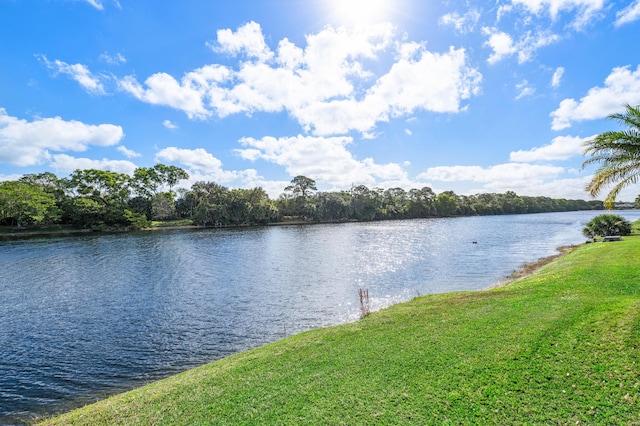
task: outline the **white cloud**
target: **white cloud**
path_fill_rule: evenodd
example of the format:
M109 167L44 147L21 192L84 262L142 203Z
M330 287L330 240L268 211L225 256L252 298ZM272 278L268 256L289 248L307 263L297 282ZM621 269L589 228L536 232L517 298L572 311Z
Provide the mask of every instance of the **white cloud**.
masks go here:
M592 138L584 138L569 136L560 136L553 139L551 144L540 147L537 147L527 151L521 150L510 153L510 160L516 162L556 161L562 160L566 160L575 156L582 155L584 150L584 142Z
M101 0L83 0L87 3L99 10L104 10L104 7Z
M426 51L420 51L417 58L402 58L393 65L387 74L383 75L367 92L362 100L351 98L318 102L291 112L307 131L312 131L317 135L345 134L350 130L356 130L365 134L376 127L376 123L389 121L390 117L398 117L412 114L416 109L444 113L455 113L461 109L461 101L478 93L482 77L476 70L465 67L465 51L451 49L447 54L436 54Z
M236 170L225 170L221 161L203 148L189 149L185 149L174 147L168 147L163 149L156 154L155 161L160 162L177 164L186 169L189 174L189 179L180 183L180 187L188 188L196 182L202 181L209 182L215 182L226 186L247 188L262 187L272 197L276 197L283 192L283 188L287 186L290 182L276 181L269 181L260 176L255 169Z
M513 5L511 4L506 4L499 6L497 10L496 19L499 23L503 17L504 16L510 13L513 9Z
M168 129L173 130L174 130L178 128L178 126L170 121L171 120L164 120L162 124L164 124L162 125Z
M505 163L485 168L478 166L443 166L428 168L419 178L436 181L447 182L468 181L485 183L499 181L510 181L514 182L535 179L542 179L555 178L563 172L565 168L545 165L534 165L523 163Z
M92 6L98 10L104 10L104 1L102 0L81 0ZM122 9L120 2L117 0L112 0L114 5L119 9Z
M266 44L260 25L252 21L239 28L235 33L229 29L217 30L217 44L209 43L209 46L215 51L235 55L242 53L246 54L250 58L255 58L261 61L268 61L273 57L273 53Z
M346 148L353 140L349 137L315 137L299 135L295 137L278 138L266 137L260 139L244 138L239 142L246 148L235 150L242 158L253 161L260 159L284 166L287 172L292 176L303 175L313 178L319 183L339 188L347 188L354 184L363 184L369 186L412 186L404 167L396 163L378 164L371 158L367 158L361 161L357 160Z
M91 146L110 146L118 144L124 136L122 128L111 124L90 125L74 120L66 121L59 117L49 118L39 118L31 122L8 115L4 108L0 108L0 144L3 148L0 152L0 161L19 166L30 166L44 163L51 158L49 151L85 151Z
M483 27L482 32L488 38L483 45L490 48L494 51L487 60L489 64L494 64L507 57L517 54L519 63L524 63L530 60L538 49L554 43L560 40L560 37L548 31L541 31L534 33L530 31L526 32L516 41L508 34L495 28Z
M123 145L119 145L116 149L121 153L128 158L134 158L139 157L142 155L141 154L133 150L127 148Z
M590 178L589 176L575 177L575 173L562 167L521 163L505 163L489 167L471 166L446 166L429 168L425 172L418 176L418 179L432 180L438 182L448 182L447 187L455 183L468 182L481 184L465 193L470 194L513 191L520 195L538 196L542 194L554 198L587 199L589 198L584 189Z
M473 31L480 18L480 12L476 9L471 9L463 15L461 15L457 12L448 13L441 17L439 21L440 25L451 26L459 33L464 34L469 33Z
M121 53L111 54L104 52L99 57L100 60L110 65L120 65L126 63L126 59Z
M488 61L491 65L506 57L510 56L516 53L517 49L511 36L504 32L498 31L495 29L484 27L482 32L490 38L483 45L490 47L493 51L492 55L488 59Z
M547 13L550 17L552 21L556 21L560 13L575 13L575 18L571 24L572 27L578 30L584 29L589 23L598 18L605 5L605 0L511 0L511 4L515 6L519 6L531 14L538 16Z
M99 78L92 74L86 66L81 64L68 64L60 60L56 60L52 62L47 59L45 55L35 55L45 63L48 68L54 70L55 75L62 74L68 75L72 79L79 83L87 92L97 95L101 95L106 93L104 87Z
M636 0L636 1L628 6L622 10L617 12L616 17L615 26L618 27L630 23L637 21L640 17L640 0Z
M202 92L193 79L188 76L184 77L181 82L176 81L173 77L165 73L156 73L145 80L146 89L132 76L128 76L122 79L118 82L120 88L140 100L151 104L164 105L184 111L189 118L203 119L212 114L204 107L202 99Z
M371 91L372 103L383 99L392 115L409 114L416 109L420 109L437 112L459 112L461 101L479 93L482 76L479 72L466 66L466 52L462 49L451 48L447 53L438 54L421 49L417 50L414 58L402 58L395 63L387 74L381 77Z
M57 154L52 156L51 166L55 171L70 173L78 169L92 169L107 170L132 175L137 166L132 162L125 160L114 160L104 159L98 160L86 158L79 158L70 156L66 154Z
M0 182L5 181L14 181L19 179L24 175L14 174L8 175L2 174L0 174Z
M412 136L413 133L412 132L410 129L406 128L404 131L406 135L411 136Z
M592 87L587 94L578 101L570 98L562 100L558 108L551 113L553 130L560 130L570 127L572 122L599 119L603 118L613 113L623 111L625 103L634 104L640 103L640 65L635 72L631 71L629 66L615 68L605 80L604 87Z
M492 52L488 59L488 63L494 64L506 58L516 55L520 64L530 61L538 50L557 42L562 38L552 30L559 31L574 30L581 31L604 15L606 0L507 0L497 8L497 14L496 25L503 27L511 23L512 27L510 31L493 27L483 27L482 32L487 38L483 46L491 48ZM559 22L566 22L571 21L568 25L561 29L555 24ZM513 20L504 19L506 15L513 15ZM567 18L562 20L558 17L562 14Z
M592 199L584 189L590 180L589 176L584 177L562 178L545 180L543 179L527 181L528 180L520 180L512 182L506 181L496 181L488 183L479 188L473 189L471 193L493 192L498 193L503 193L507 191L513 191L519 195L524 196L544 196L552 198L578 199L587 200Z
M176 162L185 165L193 170L210 173L211 172L221 170L222 162L202 148L192 149L183 149L175 147L169 147L163 149L156 154L156 161Z
M225 184L241 179L247 176L248 171L232 171L224 170L222 162L202 148L192 149L183 149L175 147L169 147L163 149L156 154L155 160L161 162L178 163L186 167L192 176L192 181L195 176L200 176L200 180L206 179Z
M557 88L560 86L561 80L565 70L564 67L557 67L552 77L551 82L550 84L552 88Z
M526 96L530 96L534 94L535 93L535 89L529 86L528 80L524 80L524 81L516 85L516 89L517 88L519 92L517 96L516 95L516 100L520 99Z
M459 112L461 101L479 93L481 74L467 65L465 50L451 48L448 52L438 53L427 51L425 43L397 41L394 27L389 24L380 24L352 30L328 27L317 33L306 36L306 48L300 48L286 39L280 40L276 52L269 50L258 24L251 22L233 32L229 30L219 30L217 43L208 43L217 52L249 57L251 61L240 61L236 70L220 65L208 65L187 74L179 81L165 73L154 74L142 85L132 75L119 81L120 87L142 101L172 107L183 111L191 118L204 119L214 114L220 117L241 113L286 111L300 123L306 131L321 135L339 134L354 130L370 135L378 122L412 112L417 109L439 112ZM396 56L396 61L387 71L375 75L364 66L371 61L378 61L390 54Z

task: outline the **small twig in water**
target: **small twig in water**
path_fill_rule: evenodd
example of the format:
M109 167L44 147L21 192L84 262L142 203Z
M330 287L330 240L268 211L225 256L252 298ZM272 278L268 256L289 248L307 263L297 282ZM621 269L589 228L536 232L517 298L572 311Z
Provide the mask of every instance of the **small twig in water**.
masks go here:
M358 292L360 303L360 317L361 319L366 317L370 314L369 297L369 293L368 289L365 289L359 288Z

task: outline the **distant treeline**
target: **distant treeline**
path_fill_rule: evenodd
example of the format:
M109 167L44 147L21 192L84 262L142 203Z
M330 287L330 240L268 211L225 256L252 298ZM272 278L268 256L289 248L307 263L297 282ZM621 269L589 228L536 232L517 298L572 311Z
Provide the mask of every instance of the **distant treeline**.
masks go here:
M65 224L79 228L104 229L135 229L150 226L152 221L190 219L194 225L222 226L268 224L292 220L312 222L367 221L377 220L550 212L603 209L603 202L520 196L510 191L503 194L488 193L469 196L457 195L452 190L436 194L428 187L406 191L401 188L369 188L363 185L354 186L348 191L319 192L313 179L303 176L295 177L279 198L273 201L263 188L243 189L230 189L213 182L197 182L188 189L175 189L179 182L189 178L187 172L179 167L158 164L153 167L136 169L132 175L93 169L75 171L69 177L61 178L50 172L25 175L16 181L0 181L0 225L25 226Z

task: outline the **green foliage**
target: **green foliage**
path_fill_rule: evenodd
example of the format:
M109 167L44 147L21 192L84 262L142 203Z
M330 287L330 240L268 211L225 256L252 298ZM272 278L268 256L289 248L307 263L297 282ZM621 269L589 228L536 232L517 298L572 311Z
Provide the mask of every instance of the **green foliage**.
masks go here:
M0 183L0 219L6 223L13 223L19 226L28 225L37 225L43 223L51 223L58 219L60 212L56 205L56 201L54 195L46 191L40 186L32 183L28 183L21 181L6 181Z
M583 228L583 234L588 237L621 236L630 235L632 230L630 222L618 215L612 214L602 214L595 217L586 224L585 228Z
M624 187L637 182L640 175L640 106L634 107L626 103L624 113L618 113L610 115L606 118L617 121L624 129L619 131L609 131L602 133L586 143L585 155L592 155L583 164L583 168L590 164L600 164L591 181L585 189L593 196L597 196L602 190L610 185L614 185L605 198L605 207L611 208L618 194Z
M141 167L136 169L133 174L131 182L134 192L139 195L146 198L151 198L159 193L164 186L168 186L168 193L173 196L173 188L179 181L189 179L188 173L183 169L176 166L169 166L162 164L157 164L150 168Z
M128 209L125 209L120 220L120 224L123 224L126 228L137 229L148 227L151 225L151 221L147 219L146 215L142 214L136 213Z
M79 170L73 172L69 180L69 187L77 193L82 196L88 197L106 206L116 204L124 206L130 197L130 177L126 174L109 171L93 169Z
M213 183L198 182L193 185L190 197L194 200L195 206L192 216L194 223L201 225L216 226L262 224L273 222L278 218L277 210L265 191L261 188L245 189L236 189L230 190L223 186Z
M170 220L176 218L176 210L174 201L172 196L170 192L155 194L151 199L151 216L152 220Z
M464 196L447 191L437 195L428 187L406 191L401 188L369 188L363 185L353 186L350 191L319 192L313 179L297 175L277 200L271 200L263 188L241 189L230 189L213 182L197 182L189 189L183 188L173 191L173 186L190 176L180 167L158 164L149 168L137 168L132 175L93 169L75 171L67 178L60 179L50 172L25 175L19 180L20 184L55 200L55 204L44 216L35 213L19 220L25 225L48 223L71 224L76 227L95 229L135 228L148 226L149 221L186 219L199 226L227 226L268 224L283 220L312 222L343 221L357 220L362 221L453 216L459 216L601 209L603 203L595 201L553 199L545 197L521 197L510 191L504 194L483 194ZM10 218L5 215L4 222L17 221L16 217Z
M189 177L188 173L183 169L173 165L169 166L162 164L156 164L153 168L159 178L160 182L166 184L169 188L169 193L173 193L172 189L179 181L188 179Z
M291 181L291 185L288 186L283 190L292 192L294 196L299 197L305 197L309 195L313 191L317 190L316 184L315 180L312 179L305 176L295 176Z
M439 216L445 216L445 217L454 215L458 203L456 194L451 191L445 191L437 196L435 202L435 207L437 212Z
M106 207L94 199L87 197L75 197L69 209L73 225L79 228L92 228L99 229L105 227L104 219L106 215Z

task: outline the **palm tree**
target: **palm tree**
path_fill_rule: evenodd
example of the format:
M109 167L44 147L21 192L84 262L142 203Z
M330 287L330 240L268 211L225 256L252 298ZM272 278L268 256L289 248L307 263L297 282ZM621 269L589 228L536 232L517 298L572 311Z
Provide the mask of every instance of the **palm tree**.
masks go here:
M624 113L611 114L607 118L618 121L625 129L618 131L607 131L586 142L584 154L592 156L583 162L583 168L590 164L596 163L600 164L586 190L594 197L598 195L604 187L615 184L606 197L604 202L605 208L612 208L614 201L621 190L626 186L637 182L640 176L640 105L635 107L626 103Z

